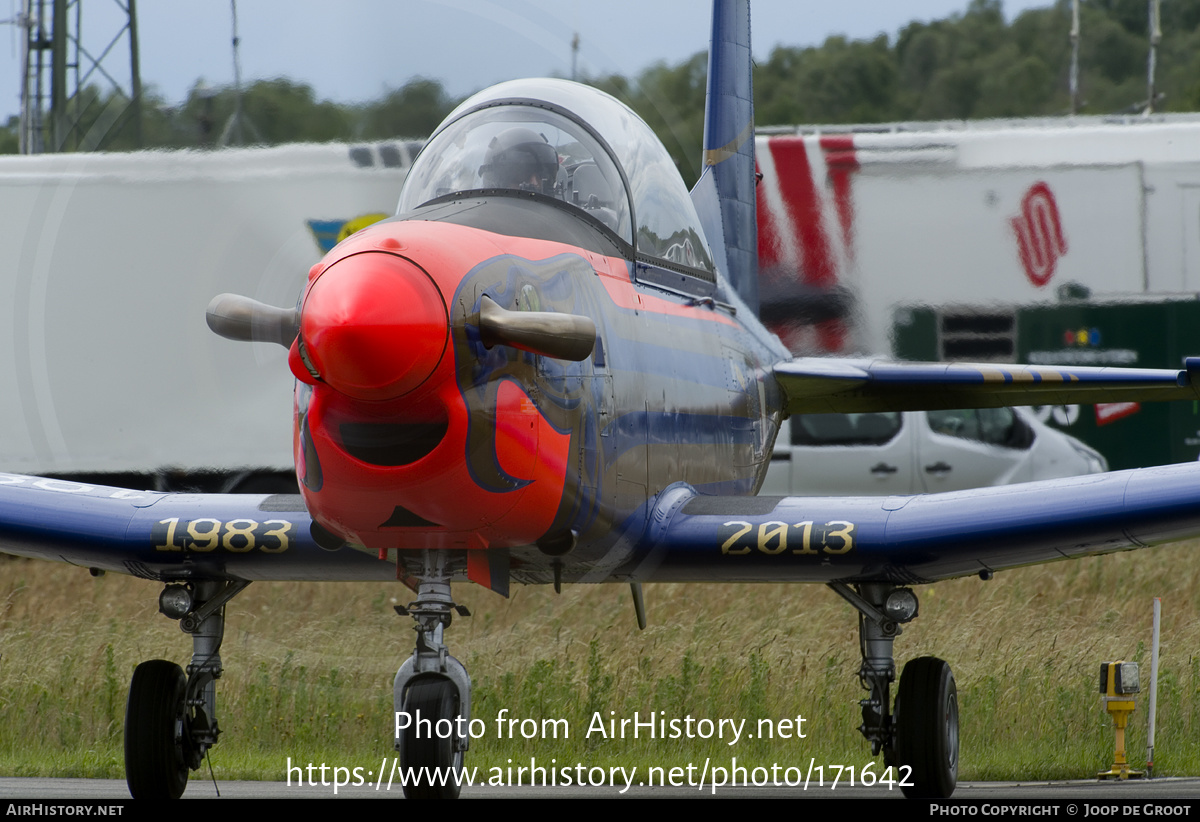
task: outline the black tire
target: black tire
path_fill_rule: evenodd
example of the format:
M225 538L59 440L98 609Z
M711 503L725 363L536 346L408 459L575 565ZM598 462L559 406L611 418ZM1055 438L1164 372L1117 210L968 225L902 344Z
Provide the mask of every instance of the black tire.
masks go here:
M895 761L898 766L910 766L911 772L905 780L911 787L901 784L904 795L911 798L949 798L956 788L959 756L959 722L956 684L949 665L942 660L929 656L908 661L902 673L895 708Z
M463 753L455 750L455 737L453 733L445 738L429 731L442 719L455 720L459 715L459 695L452 681L441 678L418 679L409 686L404 700L405 710L413 719L400 736L400 763L410 775L404 790L407 799L457 799L461 790L457 777L462 771ZM436 770L445 780L428 780L427 775ZM421 784L414 784L419 775Z
M126 778L131 795L136 799L178 799L183 793L189 777L185 753L187 738L185 699L186 680L180 665L164 660L151 660L137 665L132 678L125 717L124 742Z

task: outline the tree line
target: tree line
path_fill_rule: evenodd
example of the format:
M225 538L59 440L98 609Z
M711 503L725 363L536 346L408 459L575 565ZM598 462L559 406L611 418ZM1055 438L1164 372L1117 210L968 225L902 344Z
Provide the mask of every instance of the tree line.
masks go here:
M816 47L777 47L754 70L757 125L878 123L892 121L1064 115L1070 111L1071 0L1060 0L1052 7L1024 11L1010 23L1003 18L1001 0L971 0L964 11L930 23L912 22L893 37L857 41L835 36ZM317 99L312 87L284 79L257 81L242 91L242 140L267 144L301 141L354 141L426 136L458 102L437 80L419 77L371 102L358 106ZM1081 9L1078 113L1103 114L1144 110L1147 99L1148 16L1146 0L1085 0ZM700 52L677 65L657 64L630 78L618 74L585 79L623 100L648 121L667 145L690 183L698 172L707 53ZM151 91L143 99L142 144L149 148L200 148L217 146L239 102L233 88L210 89L198 82L182 105L171 107ZM1158 51L1156 111L1200 111L1200 0L1165 0L1162 4L1162 38ZM77 101L85 147L103 150L127 150L137 147L131 125L104 114L124 101L89 87ZM16 151L16 122L0 130L0 151Z

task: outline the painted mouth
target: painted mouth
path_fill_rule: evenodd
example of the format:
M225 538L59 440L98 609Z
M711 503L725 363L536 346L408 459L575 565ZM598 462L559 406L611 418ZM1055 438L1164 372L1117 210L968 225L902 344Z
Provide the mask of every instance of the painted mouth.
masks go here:
M376 466L392 467L410 465L431 453L444 438L448 427L447 420L423 423L344 423L339 426L339 437L346 452L359 461Z

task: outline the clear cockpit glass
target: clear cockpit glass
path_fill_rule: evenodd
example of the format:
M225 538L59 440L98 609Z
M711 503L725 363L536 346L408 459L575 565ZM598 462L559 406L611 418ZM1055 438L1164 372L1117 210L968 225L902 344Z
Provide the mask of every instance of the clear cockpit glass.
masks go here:
M501 189L532 191L553 197L586 212L632 244L631 211L627 192L612 156L579 124L558 113L528 105L505 105L476 110L449 124L429 142L409 171L398 208L402 213L446 194L478 190Z
M552 195L600 219L641 254L712 272L716 269L691 198L671 158L653 131L624 104L595 88L557 79L532 79L502 83L473 96L459 106L414 162L401 196L400 211L407 211L444 194L495 187L509 165L515 185L552 193L545 188L545 173L535 174L542 151L530 138L529 131L555 151L560 159Z

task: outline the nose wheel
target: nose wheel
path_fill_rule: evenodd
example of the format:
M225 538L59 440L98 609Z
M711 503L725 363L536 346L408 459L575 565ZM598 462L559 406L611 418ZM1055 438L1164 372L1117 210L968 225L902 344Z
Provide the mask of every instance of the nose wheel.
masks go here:
M414 722L399 735L398 744L401 765L411 773L436 774L440 775L432 779L423 778L411 788L405 787L406 798L454 799L460 794L459 776L463 767L463 751L457 748L455 734L438 732L439 724L445 729L454 728L461 711L457 689L447 678L416 680L409 686L405 700L405 708L412 717L418 717L429 722L428 726Z

